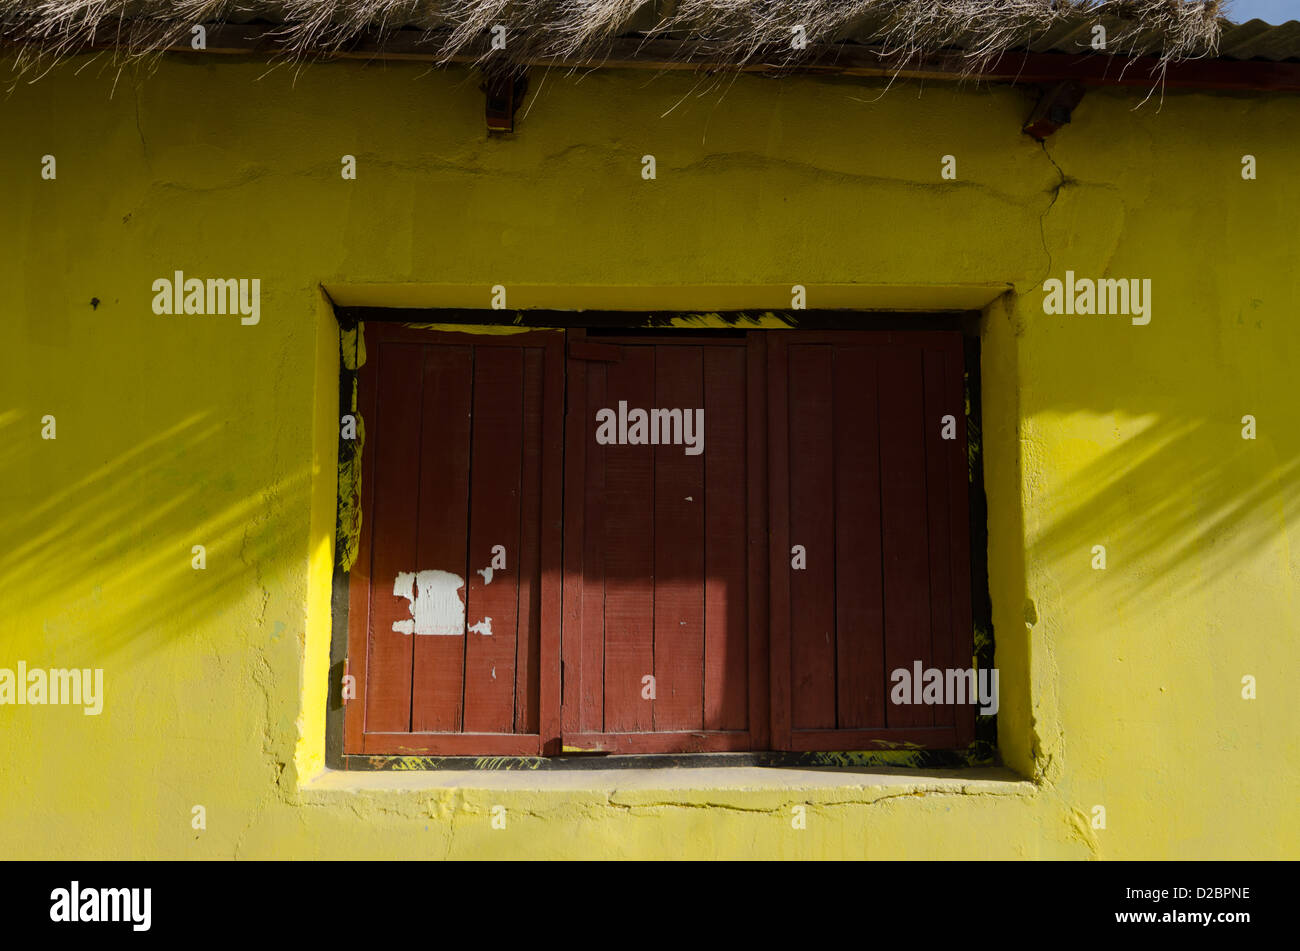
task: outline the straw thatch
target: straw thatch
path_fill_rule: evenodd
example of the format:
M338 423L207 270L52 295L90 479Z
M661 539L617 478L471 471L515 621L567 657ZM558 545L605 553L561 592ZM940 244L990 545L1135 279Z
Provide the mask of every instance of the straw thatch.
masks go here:
M711 63L792 65L845 39L873 45L889 63L904 64L929 53L957 49L971 71L1059 23L1104 18L1109 30L1108 52L1153 55L1164 63L1213 53L1219 36L1221 0L549 0L121 0L0 0L0 43L19 49L18 61L56 57L90 47L108 47L127 57L188 46L194 24L265 22L275 24L275 52L295 59L332 54L363 38L381 44L398 29L418 30L432 58L441 62L491 54L485 40L494 24L507 26L510 60L599 61L617 37L670 39L692 55L706 54ZM801 26L808 43L802 50L791 42L794 26Z

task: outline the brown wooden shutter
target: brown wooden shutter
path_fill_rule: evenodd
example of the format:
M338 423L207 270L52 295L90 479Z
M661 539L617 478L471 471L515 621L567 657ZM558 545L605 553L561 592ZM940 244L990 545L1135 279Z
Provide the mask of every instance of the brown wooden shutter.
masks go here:
M890 703L890 672L898 668L970 668L973 645L970 602L967 454L965 425L962 340L958 333L794 333L770 335L772 670L774 745L791 751L873 749L892 743L916 743L932 749L963 746L973 738L974 706L898 705ZM955 417L956 440L941 439L941 418ZM792 546L804 547L806 568L792 569Z
M536 332L500 336L420 331L387 324L370 324L365 327L368 357L359 373L358 396L365 432L362 460L362 534L350 582L349 658L359 689L347 712L346 749L353 753L423 753L485 755L541 753L544 737L558 734L558 645L560 582L563 334ZM503 549L505 567L488 570Z
M365 328L369 357L359 374L359 410L365 425L360 551L350 582L349 658L359 693L347 708L345 750L349 753L468 755L556 754L563 749L623 753L764 750L856 750L906 743L933 749L962 747L973 738L975 706L891 704L891 670L969 668L972 650L963 344L959 334L932 332L791 332L669 335L541 331L501 336L434 332L373 323ZM696 456L680 443L597 442L597 412L704 410L704 451ZM942 418L953 416L956 439L941 438ZM806 568L791 569L793 545L802 546ZM504 546L507 567L492 566L495 546Z
M764 666L754 661L765 652L763 590L752 582L762 576L762 485L757 480L764 466L761 400L761 345L738 338L621 337L598 340L570 330L566 466L563 744L568 749L631 753L753 749L762 742L768 702ZM596 418L599 409L618 411L621 401L629 409L704 409L704 449L700 455L686 454L684 445L598 445Z

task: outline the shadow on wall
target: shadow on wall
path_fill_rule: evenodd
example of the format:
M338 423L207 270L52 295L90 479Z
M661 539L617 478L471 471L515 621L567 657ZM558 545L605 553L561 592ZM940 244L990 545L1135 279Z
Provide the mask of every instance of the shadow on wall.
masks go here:
M13 599L8 618L32 605L44 613L41 639L70 662L82 663L120 652L145 653L211 625L215 617L240 609L233 623L252 631L263 626L289 543L283 528L294 523L291 509L301 505L305 515L309 473L305 470L253 488L232 458L232 443L243 439L231 421L213 419L211 412L195 412L79 476L60 480L59 471L84 472L94 453L78 446L76 459L52 457L47 469L39 468L40 439L17 438L16 427L36 425L32 417L0 413L0 471L31 474L27 497L38 501L23 509L10 494L3 531L6 541L0 552L0 585ZM204 546L206 568L194 568L195 545ZM52 452L71 444L61 429L58 444L43 443ZM4 638L14 638L18 631L5 625ZM23 492L10 481L9 493Z
M1104 608L1117 613L1148 612L1193 595L1244 571L1254 583L1269 587L1269 576L1258 564L1278 553L1277 579L1288 575L1284 534L1300 513L1300 457L1279 455L1279 441L1260 432L1256 440L1242 439L1241 413L1226 411L1220 419L1193 419L1166 406L1144 418L1146 426L1059 482L1050 504L1059 512L1029 542L1029 565L1050 567L1062 592L1074 598L1105 599ZM1094 569L1094 545L1105 546L1106 571ZM1071 422L1060 420L1048 423L1059 432ZM1087 421L1087 432L1096 432L1096 417Z

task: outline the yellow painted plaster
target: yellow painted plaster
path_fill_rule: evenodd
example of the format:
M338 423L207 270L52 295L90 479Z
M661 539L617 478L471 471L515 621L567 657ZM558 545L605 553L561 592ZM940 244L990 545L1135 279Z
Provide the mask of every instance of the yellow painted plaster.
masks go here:
M482 97L468 73L404 65L321 64L298 74L245 62L165 59L155 73L114 75L75 60L0 100L0 310L8 345L0 351L0 665L103 667L107 699L98 718L70 708L0 706L0 855L28 857L620 857L1297 858L1296 601L1300 442L1295 399L1300 185L1288 172L1300 100L1172 93L1135 111L1139 96L1094 90L1045 148L1018 133L1033 91L842 79L741 77L701 96L691 75L549 74L512 139L485 136ZM630 776L556 779L425 773L361 780L323 770L337 464L339 346L329 302L486 307L491 285L506 285L511 308L781 309L793 283L810 288L809 307L980 308L991 594L1001 680L1000 751L1015 774L971 782L915 774L900 787L888 774ZM1152 279L1152 322L1043 315L1040 286L1068 268L1081 275ZM151 313L151 282L179 268L192 276L261 278L261 321ZM1258 156L1260 180L1242 182L1240 156ZM791 828L790 808L809 804L808 829ZM641 180L641 155L657 155L658 179ZM1240 439L1242 415L1258 417L1259 439ZM957 156L958 180L939 178L943 155ZM342 155L357 156L357 180L340 179ZM57 180L40 179L43 154L57 156ZM507 807L507 830L490 828L492 804ZM1245 674L1258 677L1258 700L1240 699ZM1109 550L1104 573L1089 567L1095 544ZM57 416L57 440L39 438L45 414ZM191 828L193 805L207 807L207 829ZM190 567L195 544L207 546L207 569ZM1107 829L1091 828L1093 806L1106 806Z

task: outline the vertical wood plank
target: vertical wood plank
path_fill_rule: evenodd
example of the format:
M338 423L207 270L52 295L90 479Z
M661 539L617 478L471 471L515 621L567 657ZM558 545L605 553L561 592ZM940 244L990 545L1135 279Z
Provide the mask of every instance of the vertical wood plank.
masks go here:
M965 415L960 406L950 404L951 395L947 380L947 356L944 351L926 348L923 353L928 539L929 543L930 643L927 664L943 670L953 667L952 558L949 481L952 453L965 453L964 444L942 439L941 418L947 414L959 419ZM953 706L946 704L930 707L934 725L953 725L955 721Z
M769 493L769 576L771 739L774 750L791 749L791 666L792 644L790 540L791 522L789 508L790 484L789 469L788 380L789 348L781 335L775 333L768 343Z
M530 347L523 352L522 419L522 436L520 480L520 517L517 529L518 571L517 626L514 666L516 675L514 725L515 733L538 733L539 647L539 622L541 589L540 550L541 537L548 529L542 522L542 481L545 351L539 347ZM559 526L549 529L558 532Z
M790 347L789 363L790 493L790 544L805 546L806 568L791 571L792 681L792 725L794 729L834 728L836 724L835 643L835 579L833 567L835 544L832 433L832 347L825 345L800 344Z
M411 727L411 681L413 637L393 630L393 623L410 618L410 602L394 595L393 586L399 571L414 571L418 555L416 513L419 497L419 461L421 405L422 350L415 346L387 343L376 346L371 356L377 378L377 408L370 421L375 463L373 468L375 485L372 536L370 645L367 665L366 732L405 732Z
M704 534L705 631L703 728L707 730L744 730L748 720L748 630L747 429L746 351L740 348L710 347L704 351L704 402L707 438L704 452L706 524Z
M746 422L748 436L747 459L747 509L748 539L747 570L748 592L749 729L752 749L764 750L771 747L771 713L769 609L769 536L767 430L767 334L750 333L746 345L747 391Z
M554 331L544 345L542 397L542 457L540 571L540 597L537 640L539 652L537 683L538 728L543 752L550 756L560 752L562 730L561 717L561 651L564 598L562 565L564 529L563 481L565 378L564 334Z
M651 705L654 731L699 730L703 725L705 644L704 631L705 508L704 455L686 455L686 445L662 444L628 448L653 456L653 521L654 557L653 624L654 640L653 673L656 679L656 698ZM683 433L687 414L704 408L703 357L699 347L663 346L654 348L655 378L652 399L631 405L649 411L655 408L681 409ZM712 449L705 438L704 454ZM709 427L707 412L703 422Z
M589 450L604 458L605 631L604 730L611 732L639 732L653 730L653 701L642 698L643 678L654 673L653 635L654 549L654 456L649 445L594 445L594 422ZM606 401L600 405L618 412L620 401L625 401L628 408L653 406L655 352L652 346L625 346L622 363L609 365Z
M419 544L416 562L402 569L411 571L442 570L459 576L463 583L457 594L464 612L470 468L474 351L469 347L429 346L424 348L423 425L409 437L420 445L418 528ZM411 703L413 731L457 732L463 723L464 635L450 635L414 635L414 663Z
M562 672L561 697L561 728L563 733L576 733L590 728L590 721L584 716L582 678L583 662L587 655L586 642L596 632L586 627L588 600L593 598L594 578L589 582L588 577L597 567L588 556L591 530L586 518L588 480L591 463L588 445L592 440L588 422L595 410L588 412L588 373L592 366L583 360L566 359L566 391L564 480L563 609L561 638Z
M577 729L584 731L599 731L604 728L605 686L606 567L605 563L606 543L605 529L607 460L603 448L595 443L595 413L607 405L607 369L604 364L586 364L587 387L584 416L578 429L585 446L585 477L581 504L585 510L585 533L583 537L583 612L581 626L581 650L577 670L566 672L566 676L578 678L580 695L578 699L579 721Z
M508 733L513 729L516 678L514 669L519 593L520 482L522 449L523 349L515 347L485 346L475 348L472 458L470 472L470 506L466 606L464 710L464 732ZM491 569L493 547L500 545L506 549L505 569Z
M836 347L834 365L835 525L837 726L842 728L884 727L887 680L884 673L881 562L880 470L877 404L876 348L844 345Z
M896 669L906 669L911 679L914 661L925 663L929 653L929 575L927 533L924 409L921 350L916 345L897 345L882 356L879 367L879 420L881 455L881 484L886 678ZM933 722L932 710L923 704L890 704L885 705L888 726L926 726Z

